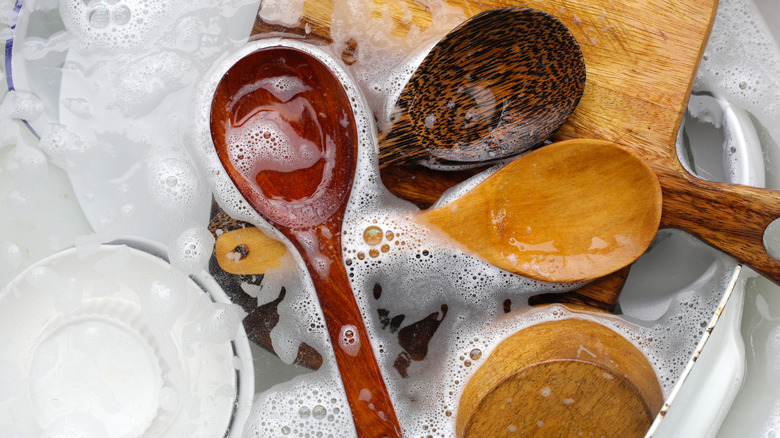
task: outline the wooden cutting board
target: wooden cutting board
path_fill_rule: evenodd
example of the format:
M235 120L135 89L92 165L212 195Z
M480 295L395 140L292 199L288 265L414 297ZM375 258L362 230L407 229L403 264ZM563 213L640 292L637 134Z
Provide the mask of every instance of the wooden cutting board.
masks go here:
M587 80L585 92L576 111L557 133L553 139L584 138L600 138L624 143L633 142L649 145L673 145L688 99L698 65L713 23L717 0L657 0L652 2L645 0L444 0L447 6L461 9L466 18L488 9L510 6L523 6L538 9L555 16L567 26L580 44L587 68ZM253 31L253 36L270 32L290 32L319 41L329 41L328 27L334 0L305 1L302 19L297 27L292 28L266 23L259 15ZM431 11L416 0L373 0L375 9L372 19L381 20L387 12L400 24L393 32L401 33L410 26L430 27ZM676 153L670 146L665 153ZM349 51L347 46L335 50Z
M487 9L510 6L532 7L554 15L566 25L578 41L587 66L587 80L584 94L575 112L552 139L599 138L618 142L645 156L651 164L676 158L675 141L702 53L714 20L717 0L663 0L652 2L642 0L446 0L443 7L459 9L467 18ZM419 165L381 168L382 180L390 191L425 208L437 200L443 191L473 175L477 170L454 172L433 171ZM304 2L301 22L292 28L264 22L259 14L252 35L260 36L275 32L291 33L320 42L330 42L329 25L335 0L309 0ZM433 12L417 0L373 0L372 20L386 20L388 14L394 21L393 34L401 38L414 26L424 30L434 25ZM589 304L603 309L612 309L617 302L626 271L573 294L546 297L538 302L565 301ZM350 41L340 50L347 64L359 63L359 41ZM654 170L668 173L666 169L656 166Z

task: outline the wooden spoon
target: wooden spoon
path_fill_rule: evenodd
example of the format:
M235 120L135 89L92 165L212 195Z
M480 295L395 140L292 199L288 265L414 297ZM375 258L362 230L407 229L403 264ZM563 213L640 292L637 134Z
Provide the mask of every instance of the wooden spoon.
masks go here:
M342 220L349 197L355 171L358 135L350 99L334 73L313 53L326 60L328 55L312 47L305 50L284 46L270 46L253 52L233 65L218 84L212 105L211 130L215 148L223 166L242 195L259 214L282 232L302 255L317 292L353 417L358 436L400 436L401 430L344 267L341 249Z
M617 271L632 262L646 250L656 233L660 218L662 201L658 181L648 166L627 150L611 142L596 140L572 140L549 145L520 157L501 169L463 196L437 209L420 212L419 217L440 229L466 249L494 265L511 272L544 281L567 282L590 280Z
M402 91L390 116L391 128L380 133L380 167L420 162L438 166L450 164L479 163L520 153L541 143L569 117L582 96L585 80L585 66L579 46L567 28L553 16L534 9L518 7L508 7L486 11L469 19L451 31L432 48L415 71Z

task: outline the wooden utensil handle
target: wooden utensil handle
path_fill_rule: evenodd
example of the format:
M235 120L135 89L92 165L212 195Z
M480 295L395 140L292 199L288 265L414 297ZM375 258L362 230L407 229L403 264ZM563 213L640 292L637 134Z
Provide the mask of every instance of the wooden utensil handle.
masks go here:
M318 296L335 355L355 424L358 437L402 437L400 426L380 370L365 326L361 312L349 282L348 275L342 261L339 239L328 239L318 236L321 243L320 247L322 258L309 256L304 258ZM303 249L300 242L294 242L299 250ZM341 233L331 231L327 234L338 236ZM330 266L323 270L323 261Z
M681 170L679 174L659 176L663 192L663 208L661 227L679 228L687 231L714 247L745 263L780 286L780 261L769 255L763 243L764 232L769 224L780 217L780 191L730 184L705 181L689 175L683 175Z
M330 26L333 9L333 0L315 0L317 1L306 0L303 4L303 10L301 18L296 25L290 26L278 23L266 21L263 18L262 10L263 6L262 1L258 12L257 17L251 33L252 36L259 36L276 33L290 34L318 41L325 44L330 44L332 41L330 33Z

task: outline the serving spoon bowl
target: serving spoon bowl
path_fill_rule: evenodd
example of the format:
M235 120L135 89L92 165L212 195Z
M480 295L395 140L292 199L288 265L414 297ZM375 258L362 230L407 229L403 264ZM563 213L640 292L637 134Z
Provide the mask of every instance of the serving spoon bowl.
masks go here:
M632 153L616 143L600 140L576 139L551 144L519 157L488 177L467 193L446 205L419 213L416 217L435 226L467 251L504 270L535 279L552 282L570 282L592 280L621 269L643 254L655 236L660 221L662 200L660 184L650 167Z

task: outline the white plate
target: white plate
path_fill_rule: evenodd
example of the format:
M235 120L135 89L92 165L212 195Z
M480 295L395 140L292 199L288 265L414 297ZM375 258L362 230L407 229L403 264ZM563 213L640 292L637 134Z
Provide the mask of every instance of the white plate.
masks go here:
M252 403L254 388L251 355L247 338L240 323L222 326L217 323L235 309L210 276L190 278L177 273L159 256L164 250L151 242L135 240L104 245L92 254L81 257L77 248L65 250L41 261L25 271L0 292L0 421L0 433L14 431L27 437L48 433L102 432L109 437L132 437L193 436L216 437L241 435L241 428L230 430L232 424L243 425Z

